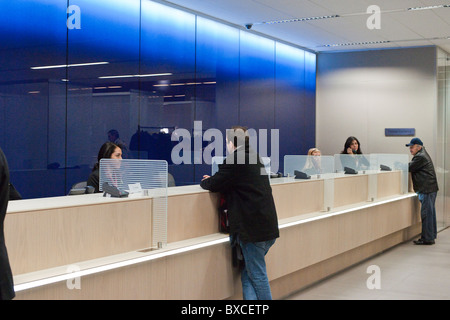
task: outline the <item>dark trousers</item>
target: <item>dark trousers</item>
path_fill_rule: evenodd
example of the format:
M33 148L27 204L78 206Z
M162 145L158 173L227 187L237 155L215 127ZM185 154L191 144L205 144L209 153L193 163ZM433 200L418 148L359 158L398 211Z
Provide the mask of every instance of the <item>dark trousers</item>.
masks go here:
M421 238L426 241L432 241L436 239L437 235L436 212L435 208L435 204L437 193L438 192L428 193L429 194L422 193L418 193L418 198L421 203L421 209L422 231Z

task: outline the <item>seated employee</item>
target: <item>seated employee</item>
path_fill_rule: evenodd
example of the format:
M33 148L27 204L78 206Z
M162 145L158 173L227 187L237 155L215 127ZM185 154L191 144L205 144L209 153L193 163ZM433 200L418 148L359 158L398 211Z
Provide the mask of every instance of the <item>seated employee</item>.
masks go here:
M245 265L241 273L241 279L243 291L243 299L248 300L270 300L272 297L266 269L265 256L271 246L275 243L275 239L279 237L278 220L275 205L269 180L265 174L264 165L259 156L249 145L248 134L246 128L235 126L232 130L227 130L226 141L229 154L223 164L219 165L219 170L211 177L205 175L200 185L203 189L223 193L228 208L230 232L230 239L233 245L237 241L241 249Z
M368 160L364 157L360 147L360 143L358 139L353 136L349 136L344 144L344 148L341 152L341 155L345 155L340 157L341 161L342 167L348 167L352 169L357 170L364 168L368 168L369 164Z
M319 149L315 148L310 148L308 151L307 155L308 155L305 165L302 171L310 175L313 174L319 174L322 172L320 155L321 157L321 152Z
M105 142L101 147L98 154L98 161L94 166L92 171L87 181L87 186L91 186L95 188L95 192L100 192L99 187L99 170L100 160L104 158L111 159L122 159L122 152L121 148L114 143L110 142Z

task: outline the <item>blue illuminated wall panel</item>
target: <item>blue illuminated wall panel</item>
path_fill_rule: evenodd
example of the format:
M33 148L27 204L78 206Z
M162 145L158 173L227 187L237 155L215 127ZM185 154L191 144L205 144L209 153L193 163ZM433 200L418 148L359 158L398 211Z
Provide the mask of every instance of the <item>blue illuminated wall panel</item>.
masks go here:
M116 129L124 146L124 158L165 159L177 185L200 183L201 175L210 173L210 166L205 163L173 165L170 154L175 143L170 138L174 128L184 128L192 133L194 121L202 121L203 131L218 127L224 134L226 129L238 124L257 129L280 129L280 163L285 154L305 154L315 141L315 54L172 7L145 0L16 0L0 1L0 145L9 160L12 181L24 198L66 195L73 183L86 180L96 161L99 148L108 139L108 130ZM203 149L209 143L202 142Z
M274 127L275 89L275 41L257 36L248 32L242 31L240 38L240 106L239 118L240 122L252 128L259 129L270 129Z
M315 137L310 137L310 126L306 121L312 121L305 117L306 110L312 106L306 105L305 74L305 52L300 49L285 45L277 42L276 51L276 76L275 127L280 129L280 154L304 154L309 147L308 140ZM280 168L283 168L283 158L280 158Z

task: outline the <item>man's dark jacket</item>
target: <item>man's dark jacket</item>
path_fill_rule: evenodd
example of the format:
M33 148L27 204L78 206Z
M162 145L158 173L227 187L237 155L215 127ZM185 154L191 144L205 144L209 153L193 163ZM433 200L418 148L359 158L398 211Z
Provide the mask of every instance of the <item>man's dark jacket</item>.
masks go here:
M4 224L9 198L9 192L10 188L9 183L9 170L6 158L2 150L0 148L0 300L9 300L15 297L15 294L13 284L13 278L10 266L5 242L4 231Z
M214 192L219 192L223 194L227 203L230 229L230 235L234 235L238 234L241 241L246 242L258 242L271 240L279 237L278 221L271 187L267 174L262 174L265 169L258 155L250 148L243 148L237 149L225 159L224 164L220 165L218 172L209 178L202 181L200 185L204 189Z
M416 153L409 164L409 171L411 174L413 185L414 191L420 193L430 193L438 191L438 185L435 171L433 163L430 157L423 146L422 149Z

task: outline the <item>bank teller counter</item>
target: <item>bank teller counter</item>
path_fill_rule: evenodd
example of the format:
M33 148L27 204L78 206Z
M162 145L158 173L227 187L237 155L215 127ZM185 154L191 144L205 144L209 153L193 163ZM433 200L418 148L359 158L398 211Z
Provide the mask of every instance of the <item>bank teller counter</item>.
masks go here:
M160 246L152 244L153 220L151 216L153 196L152 190L124 198L105 198L99 194L52 198L45 200L38 199L12 205L5 221L5 231L17 292L17 299L241 299L241 288L238 271L232 266L228 235L218 232L217 208L219 199L218 195L201 189L198 185L167 188L167 242ZM270 179L279 219L280 236L266 257L269 278L274 298L280 298L412 237L420 232L420 220L415 193L403 192L401 170L382 171L373 169L355 174L333 172L311 175L310 179L297 179L293 176Z

